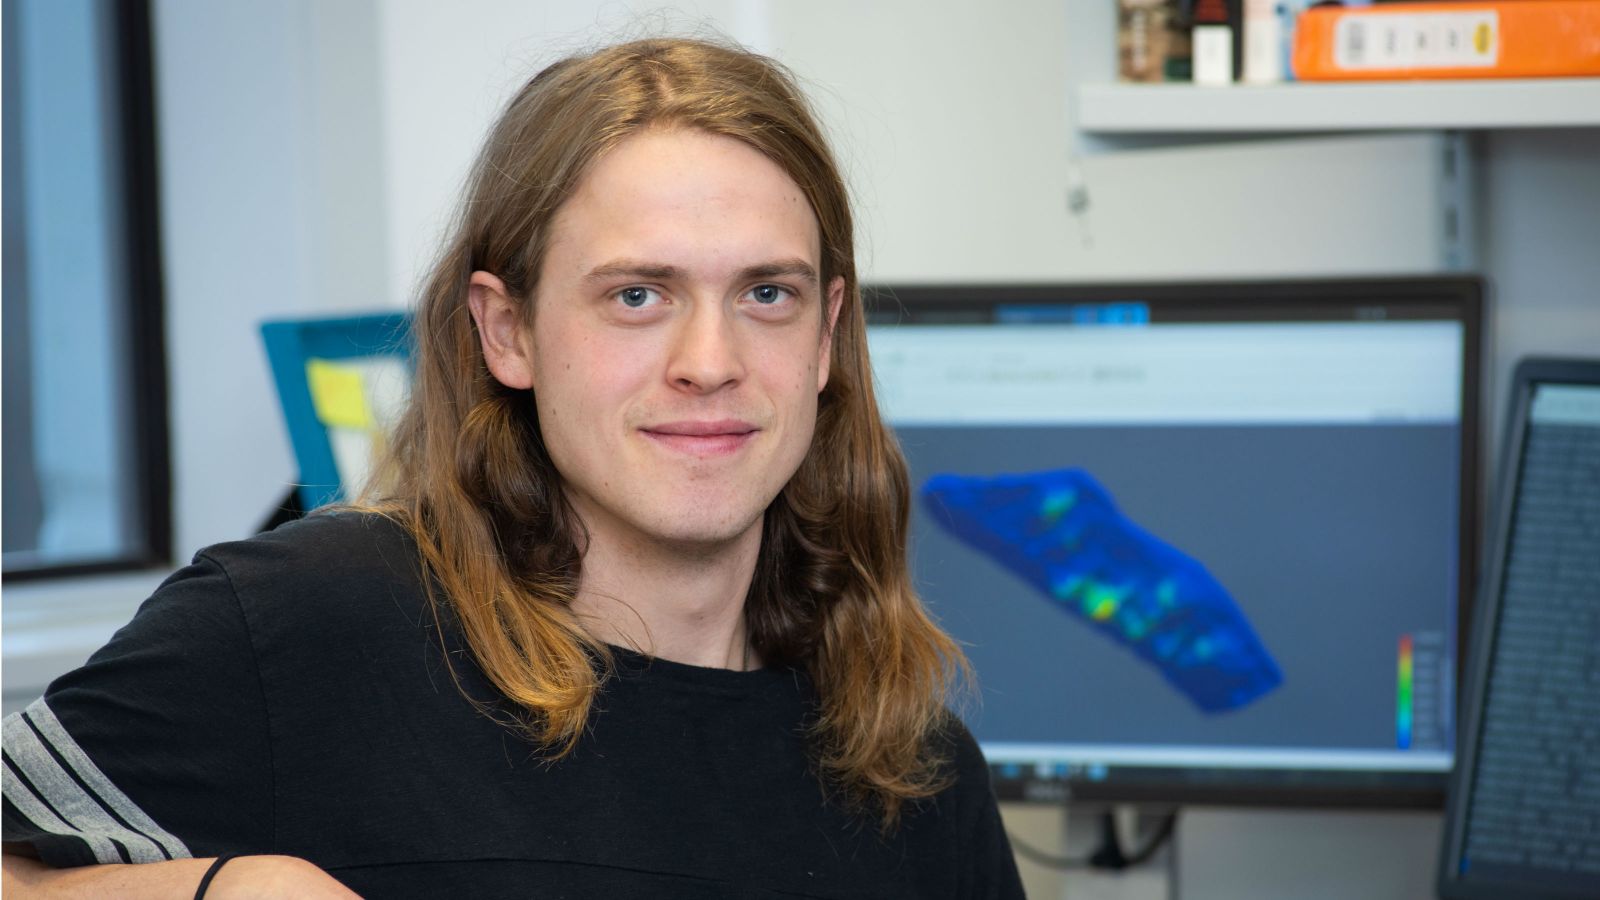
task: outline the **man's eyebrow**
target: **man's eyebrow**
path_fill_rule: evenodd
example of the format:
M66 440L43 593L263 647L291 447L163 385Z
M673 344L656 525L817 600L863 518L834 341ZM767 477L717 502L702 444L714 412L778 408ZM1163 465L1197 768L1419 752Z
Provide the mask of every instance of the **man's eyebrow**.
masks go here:
M819 279L813 266L805 260L798 258L779 260L745 268L739 272L741 281L786 277L803 279L814 288L819 284Z
M672 280L682 276L682 270L672 266L629 260L615 260L596 267L584 276L584 280L591 282L610 280L621 277L657 280Z
M685 274L683 270L675 266L622 259L602 264L589 271L584 277L584 281L591 282L607 281L619 278L633 278L666 281L682 278ZM745 281L787 277L801 279L814 287L820 283L815 269L808 261L798 258L776 260L747 267L738 271L737 280Z

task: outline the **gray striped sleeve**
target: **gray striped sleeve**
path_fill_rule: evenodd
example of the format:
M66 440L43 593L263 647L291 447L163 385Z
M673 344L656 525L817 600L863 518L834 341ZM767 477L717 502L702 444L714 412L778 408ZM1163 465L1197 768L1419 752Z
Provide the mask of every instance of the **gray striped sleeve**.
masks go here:
M73 739L41 697L21 712L6 717L3 726L5 773L4 798L11 808L7 810L5 841L27 840L30 834L82 839L98 863L150 862L191 857L185 844L160 826L109 780ZM25 821L13 822L13 814Z

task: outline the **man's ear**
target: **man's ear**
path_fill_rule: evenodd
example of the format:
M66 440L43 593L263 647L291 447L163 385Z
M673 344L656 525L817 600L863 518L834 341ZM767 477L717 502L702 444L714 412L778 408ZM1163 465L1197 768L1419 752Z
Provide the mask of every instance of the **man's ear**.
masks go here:
M831 280L827 290L827 312L820 349L817 389L819 393L825 388L830 374L831 352L833 337L836 329L837 319L841 311L845 288L845 280L841 275Z
M525 314L522 305L510 298L503 280L485 271L474 271L470 277L468 303L476 325L487 367L493 376L508 388L526 390L532 388L534 383L531 350L524 325Z

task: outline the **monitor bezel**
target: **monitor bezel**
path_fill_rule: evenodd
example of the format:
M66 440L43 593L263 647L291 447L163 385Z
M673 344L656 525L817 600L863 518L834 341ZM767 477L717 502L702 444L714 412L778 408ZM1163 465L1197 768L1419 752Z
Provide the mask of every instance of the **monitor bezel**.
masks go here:
M1498 622L1526 441L1530 406L1536 388L1542 384L1600 384L1600 359L1586 360L1535 357L1522 359L1514 369L1506 415L1489 536L1484 554L1485 571L1474 612L1481 626L1473 630L1470 650L1460 674L1457 740L1444 820L1436 886L1442 900L1491 900L1511 895L1530 900L1577 900L1587 894L1546 885L1530 885L1482 879L1462 880L1457 869L1464 843L1471 782L1475 767L1497 629L1489 626Z
M923 284L886 281L862 285L867 326L922 321L950 321L949 312L1009 305L1144 303L1165 313L1178 309L1198 315L1193 321L1242 321L1206 318L1206 314L1260 305L1263 322L1320 321L1362 321L1362 308L1395 307L1446 312L1438 318L1463 324L1461 395L1457 621L1455 647L1457 697L1475 591L1479 527L1478 512L1482 505L1480 376L1486 285L1476 275L1405 276L1193 281ZM1380 777L1351 770L1311 771L1222 768L1193 769L1189 778L1156 777L1156 771L1117 766L1110 778L1041 776L1032 765L989 765L996 793L1003 801L1058 802L1066 800L1133 803L1366 808L1442 808L1449 774L1380 770Z

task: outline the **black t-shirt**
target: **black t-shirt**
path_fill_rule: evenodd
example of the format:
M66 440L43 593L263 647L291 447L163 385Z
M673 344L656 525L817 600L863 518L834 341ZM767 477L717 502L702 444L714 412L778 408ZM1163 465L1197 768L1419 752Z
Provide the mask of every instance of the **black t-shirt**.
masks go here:
M5 721L4 839L31 843L52 866L197 857L227 853L281 853L308 858L366 897L1006 897L1022 896L981 753L954 719L944 740L957 777L952 788L908 809L898 830L885 837L873 818L850 814L825 797L801 732L814 711L814 692L803 672L777 668L743 672L689 666L617 650L617 673L603 685L586 733L571 756L551 763L515 732L473 706L470 696L512 713L476 667L443 603L439 625L422 589L415 547L403 529L380 517L345 513L312 517L253 539L209 548L166 582L88 664L54 682L41 700Z

